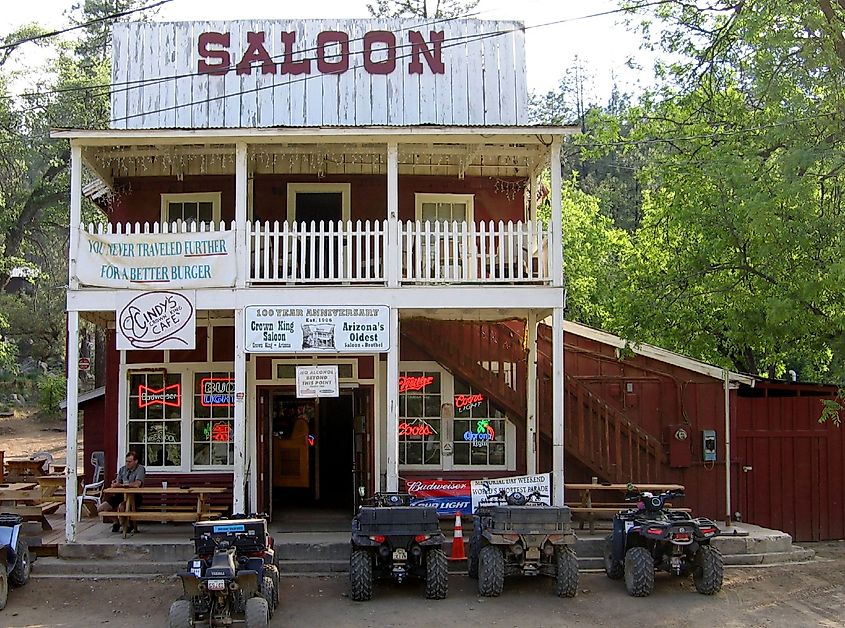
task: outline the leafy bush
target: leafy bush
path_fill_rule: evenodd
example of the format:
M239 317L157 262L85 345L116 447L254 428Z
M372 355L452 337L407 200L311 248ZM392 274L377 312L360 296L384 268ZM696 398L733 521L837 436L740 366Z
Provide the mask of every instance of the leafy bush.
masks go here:
M52 415L59 412L60 408L60 403L64 400L66 392L66 381L63 376L49 375L44 375L38 379L39 405L40 410L43 414Z

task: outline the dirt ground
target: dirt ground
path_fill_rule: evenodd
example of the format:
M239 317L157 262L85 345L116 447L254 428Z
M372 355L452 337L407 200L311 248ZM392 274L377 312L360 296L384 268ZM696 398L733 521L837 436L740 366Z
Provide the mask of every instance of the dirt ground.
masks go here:
M36 413L34 409L16 408L12 417L0 417L0 450L4 450L6 458L26 458L37 451L46 451L52 454L55 462L64 463L66 456L66 432L64 419L46 420L36 418ZM81 447L81 431L79 442Z
M811 544L820 558L812 563L780 567L727 569L723 591L712 598L696 594L690 581L659 575L655 591L647 600L628 597L621 582L608 580L603 574L582 574L579 596L571 600L560 600L552 595L551 580L507 579L503 596L496 599L478 598L474 582L465 576L451 576L449 598L443 601L425 601L420 583L378 583L373 601L359 604L347 599L345 577L282 579L282 605L270 624L279 627L319 626L416 627L470 626L533 627L558 626L695 626L750 627L845 626L845 543ZM0 625L10 628L117 626L166 626L169 604L180 595L180 583L167 577L153 580L86 580L34 578L23 588L10 591L8 607L0 613Z

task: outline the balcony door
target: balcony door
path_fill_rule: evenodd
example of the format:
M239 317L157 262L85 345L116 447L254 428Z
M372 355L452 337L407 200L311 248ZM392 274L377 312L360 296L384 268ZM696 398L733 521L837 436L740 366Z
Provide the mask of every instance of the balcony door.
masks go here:
M290 225L296 224L300 234L295 252L296 260L291 260L292 271L302 278L315 279L328 279L337 278L340 265L340 259L344 252L342 245L337 235L339 221L347 222L350 218L350 184L292 183L288 185L287 219ZM328 235L329 223L333 223L333 237ZM312 224L317 231L317 235L313 235ZM319 234L321 220L323 234Z

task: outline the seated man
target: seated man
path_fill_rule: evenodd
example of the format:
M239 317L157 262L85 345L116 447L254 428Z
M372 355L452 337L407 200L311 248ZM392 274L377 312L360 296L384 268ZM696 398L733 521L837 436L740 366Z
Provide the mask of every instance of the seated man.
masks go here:
M139 463L137 451L131 450L127 454L125 460L126 464L118 471L116 478L111 484L111 488L142 487L145 477L145 467ZM121 494L115 494L109 496L107 500L102 501L98 508L98 512L119 511L124 511L126 505ZM116 520L112 526L112 532L120 532L120 522ZM135 499L136 508L141 505L141 496L136 494ZM130 521L129 526L131 530L132 525Z

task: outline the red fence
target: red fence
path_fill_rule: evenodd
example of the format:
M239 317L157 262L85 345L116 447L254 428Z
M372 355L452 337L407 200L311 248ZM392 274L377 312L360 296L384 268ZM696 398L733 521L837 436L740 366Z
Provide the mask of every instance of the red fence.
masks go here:
M735 477L738 493L736 502L744 520L755 524L788 532L798 541L814 541L845 538L845 427L818 423L824 397L830 398L836 392L833 387L759 383L756 389L740 391L736 421Z

